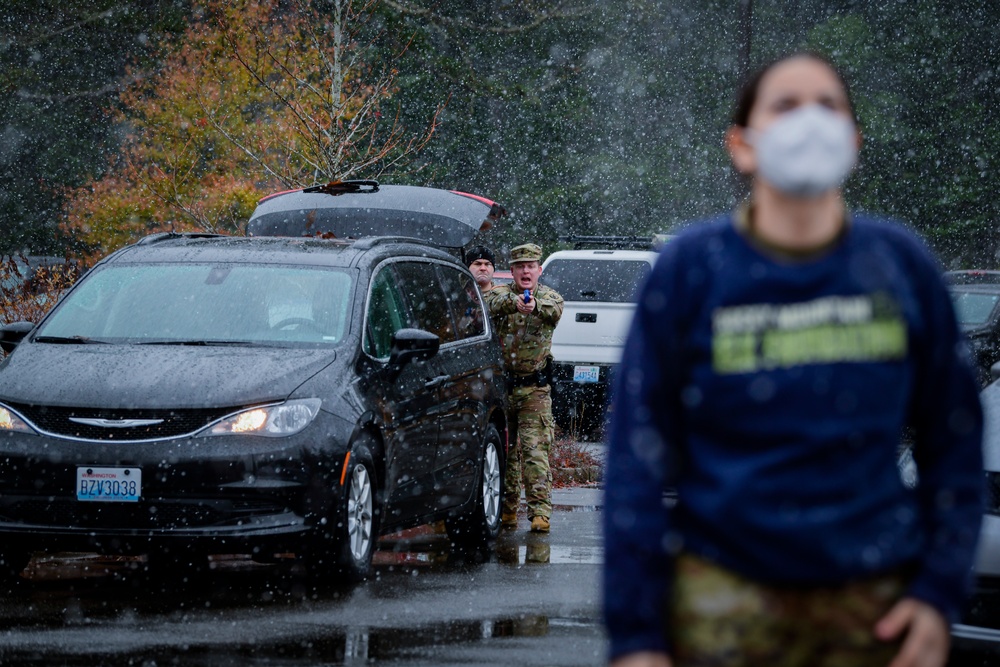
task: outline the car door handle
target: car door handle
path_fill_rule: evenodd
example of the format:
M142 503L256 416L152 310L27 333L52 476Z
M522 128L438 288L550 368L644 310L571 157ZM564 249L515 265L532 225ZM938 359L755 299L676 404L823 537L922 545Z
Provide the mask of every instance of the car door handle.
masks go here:
M447 381L451 377L448 375L441 375L430 379L425 382L424 387L427 389L435 388Z
M597 313L576 313L576 322L596 323L597 317Z

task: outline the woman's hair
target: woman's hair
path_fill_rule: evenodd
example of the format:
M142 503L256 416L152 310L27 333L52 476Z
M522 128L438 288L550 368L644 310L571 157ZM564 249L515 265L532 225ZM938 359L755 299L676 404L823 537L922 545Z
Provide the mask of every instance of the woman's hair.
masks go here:
M771 61L754 72L749 78L745 80L738 93L732 116L732 124L739 127L746 127L751 113L756 102L760 84L765 75L774 67L789 60L797 58L807 58L815 60L825 65L831 69L839 80L845 91L852 117L858 123L850 88L843 74L835 64L826 56L817 52L809 51L798 51L780 57Z

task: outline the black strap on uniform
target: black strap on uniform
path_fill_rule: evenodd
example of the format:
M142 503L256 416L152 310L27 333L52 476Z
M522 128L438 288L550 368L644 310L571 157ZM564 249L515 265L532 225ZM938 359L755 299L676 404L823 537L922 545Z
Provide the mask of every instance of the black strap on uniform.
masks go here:
M508 375L508 383L510 387L515 388L532 386L543 387L547 386L551 383L552 375L552 357L547 357L545 366L541 369L532 373L524 375Z

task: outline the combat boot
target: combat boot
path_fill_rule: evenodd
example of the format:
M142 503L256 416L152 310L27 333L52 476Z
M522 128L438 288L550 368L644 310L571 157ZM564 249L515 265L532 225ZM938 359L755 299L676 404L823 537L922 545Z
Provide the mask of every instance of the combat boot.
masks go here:
M501 522L501 526L505 528L516 528L518 523L517 518L516 512L511 513L505 512L502 513Z
M531 521L531 525L530 532L545 533L550 532L550 522L548 518L543 516L535 516Z

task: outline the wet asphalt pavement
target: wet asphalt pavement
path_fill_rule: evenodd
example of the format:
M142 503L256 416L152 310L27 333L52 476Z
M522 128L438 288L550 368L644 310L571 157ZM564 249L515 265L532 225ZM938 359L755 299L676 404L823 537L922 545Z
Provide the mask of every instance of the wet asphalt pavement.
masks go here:
M186 582L180 571L157 575L147 574L140 559L104 559L85 553L35 559L27 570L28 578L0 602L0 664L72 667L162 666L229 667L332 665L579 667L605 665L606 641L599 619L599 570L603 556L599 531L601 490L577 488L554 491L555 511L550 535L531 534L523 515L516 531L503 531L492 553L485 556L453 553L444 535L431 525L382 539L371 579L355 586L315 585L289 564L262 565L237 557L216 560L212 572ZM992 630L1000 616L999 596L986 607L980 602L976 626L956 626L949 667L982 667L1000 664L1000 631Z
M57 558L38 558L27 568L28 578L0 602L0 665L202 666L313 665L477 665L572 666L605 664L606 642L599 621L599 568L602 558L599 525L599 489L566 489L554 491L555 511L550 535L531 534L522 515L518 529L503 531L491 555L452 554L445 536L429 526L382 540L371 579L355 586L315 586L290 564L262 565L238 558L216 560L212 572L185 582L181 572L148 575L139 559L102 559L88 554L64 554Z

